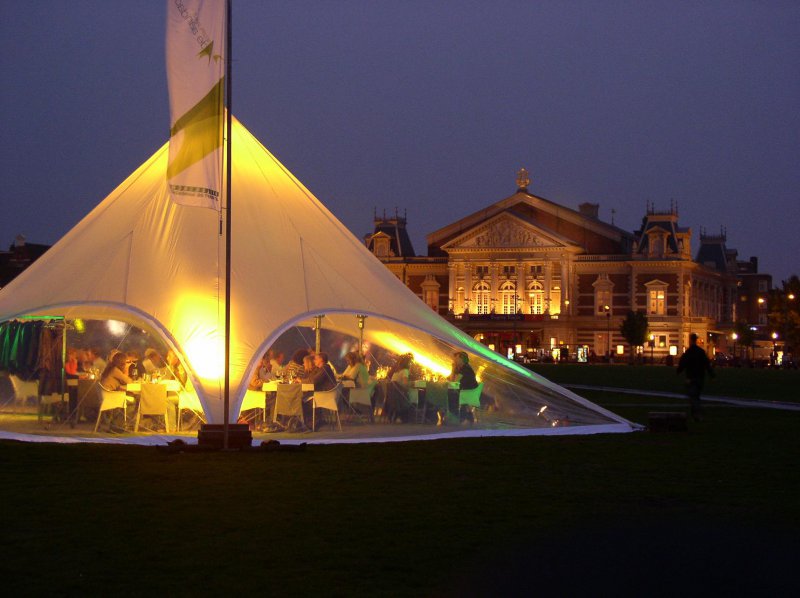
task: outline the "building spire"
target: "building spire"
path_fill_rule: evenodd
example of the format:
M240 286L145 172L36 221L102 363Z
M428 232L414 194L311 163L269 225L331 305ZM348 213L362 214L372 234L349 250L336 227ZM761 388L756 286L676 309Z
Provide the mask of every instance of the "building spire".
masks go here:
M530 182L529 174L526 168L522 167L517 174L516 181L518 189L516 191L528 193L528 186Z

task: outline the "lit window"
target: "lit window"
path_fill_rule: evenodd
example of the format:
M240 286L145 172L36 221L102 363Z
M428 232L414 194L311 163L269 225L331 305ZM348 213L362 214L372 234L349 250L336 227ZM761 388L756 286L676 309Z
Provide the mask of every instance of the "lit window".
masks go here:
M597 288L595 292L595 298L597 313L602 314L606 313L606 306L611 306L611 289L607 287L603 288Z
M504 283L500 288L500 292L502 309L502 314L514 314L517 312L517 308L516 304L517 302L516 287L514 283L509 281Z
M666 300L667 284L660 281L657 280L646 283L648 299L647 310L649 315L666 315Z
M542 284L538 282L533 282L528 287L528 294L529 310L531 314L542 314L544 311L544 292Z
M490 301L490 288L487 282L481 282L474 286L474 298L476 309L476 313L481 314L487 314L491 311L489 307Z

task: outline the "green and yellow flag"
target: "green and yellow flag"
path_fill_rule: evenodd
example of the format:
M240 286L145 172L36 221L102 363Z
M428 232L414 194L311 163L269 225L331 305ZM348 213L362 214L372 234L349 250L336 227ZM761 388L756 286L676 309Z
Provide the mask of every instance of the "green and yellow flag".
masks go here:
M181 204L219 209L222 184L222 161L225 71L225 0L167 0L166 64L170 102L171 124L167 177L170 193L174 201Z

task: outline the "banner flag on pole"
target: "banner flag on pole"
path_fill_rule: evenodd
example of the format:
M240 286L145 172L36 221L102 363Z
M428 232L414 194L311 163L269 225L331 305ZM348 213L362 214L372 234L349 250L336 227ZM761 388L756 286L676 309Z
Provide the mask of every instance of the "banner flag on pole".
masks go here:
M225 77L225 0L167 0L166 64L170 103L170 135L167 179L172 199L178 204L219 209L222 184L222 160Z

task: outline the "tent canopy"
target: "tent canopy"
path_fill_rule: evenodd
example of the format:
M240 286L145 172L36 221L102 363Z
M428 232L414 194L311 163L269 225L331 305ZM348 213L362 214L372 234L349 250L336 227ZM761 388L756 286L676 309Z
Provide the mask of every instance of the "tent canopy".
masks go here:
M325 313L325 327L353 334L356 313L372 317L365 332L368 340L399 352L411 351L420 359L446 367L449 350L464 349L504 376L524 381L535 394L536 388L587 408L607 422L628 422L549 382L486 348L433 312L371 254L244 126L234 119L233 130L231 292L231 417L237 414L251 374L263 352L287 329ZM145 326L159 333L182 357L210 422L223 420L224 324L224 239L218 211L177 205L169 197L166 180L168 149L166 143L34 264L0 292L0 321L28 314L57 314L68 318L115 319Z

